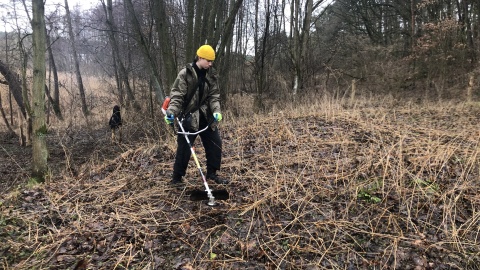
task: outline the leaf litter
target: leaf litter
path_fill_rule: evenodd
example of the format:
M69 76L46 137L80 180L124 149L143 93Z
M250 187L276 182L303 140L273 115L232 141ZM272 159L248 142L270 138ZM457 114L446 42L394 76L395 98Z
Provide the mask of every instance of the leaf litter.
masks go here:
M232 184L222 187L212 184L212 188L228 188L231 198L216 207L188 200L187 191L202 186L193 164L189 169L184 190L168 186L174 154L168 143L136 144L117 149L117 156L100 161L83 163L76 174L58 174L45 184L2 194L0 208L0 265L6 269L297 269L475 269L480 263L479 233L480 229L479 154L477 124L479 108L452 107L449 112L433 108L390 111L386 108L380 118L378 110L365 108L353 113L347 110L334 117L316 115L284 117L274 115L257 121L254 125L239 120L222 125L224 152L222 175L230 178ZM197 147L199 158L205 163L202 147Z

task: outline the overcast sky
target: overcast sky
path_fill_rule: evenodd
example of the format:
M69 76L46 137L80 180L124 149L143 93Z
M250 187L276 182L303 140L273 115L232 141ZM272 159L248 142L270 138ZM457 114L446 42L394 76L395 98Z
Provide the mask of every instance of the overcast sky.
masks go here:
M19 24L25 26L21 28L29 28L29 23L21 0L0 0L0 31L4 31L6 28L8 32L16 28L16 23L13 14L16 14L17 19ZM70 11L76 7L77 7L83 10L87 10L92 7L100 4L100 0L68 0ZM63 7L65 0L45 0L45 14L47 15L54 11L56 7L61 6L60 12L63 13L65 12ZM334 0L324 0L319 11L320 11ZM25 2L28 7L29 13L31 14L31 0L25 0ZM14 6L17 6L15 11Z
M16 14L17 20L20 25L29 25L27 17L21 0L0 0L0 31L4 31L5 28L8 31L15 29L16 22L13 15ZM99 0L67 0L71 11L74 7L78 7L82 9L88 9L101 1ZM62 11L60 12L64 13L64 0L45 0L45 14L48 14L55 10L55 6L61 5ZM31 0L25 0L29 12L31 17Z

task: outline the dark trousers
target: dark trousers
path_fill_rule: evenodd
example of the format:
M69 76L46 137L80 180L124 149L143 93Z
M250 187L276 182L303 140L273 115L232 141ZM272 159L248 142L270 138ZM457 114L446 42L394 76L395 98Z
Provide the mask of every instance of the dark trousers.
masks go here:
M215 174L216 171L220 169L221 164L222 146L222 142L219 133L218 128L215 127L215 129L209 128L199 134L205 151L207 162L207 174ZM174 176L184 176L191 156L190 146L187 142L184 135L177 135L177 148L175 161L174 166ZM205 128L207 124L206 120L200 117L200 122L199 129ZM197 135L189 135L188 137L192 145L193 145Z

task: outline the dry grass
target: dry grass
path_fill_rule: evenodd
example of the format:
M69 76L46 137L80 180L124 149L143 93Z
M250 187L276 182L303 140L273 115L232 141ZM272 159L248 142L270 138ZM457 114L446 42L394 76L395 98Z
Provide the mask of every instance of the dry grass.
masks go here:
M326 97L310 104L274 108L266 115L249 115L248 103L232 102L221 129L224 142L222 175L233 181L227 187L232 198L213 208L201 203L189 201L186 191L202 187L193 165L188 171L186 188L179 190L168 186L174 157L175 141L169 136L158 139L163 127L160 123L147 125L148 118L132 114L125 130L125 138L131 139L139 137L144 139L110 148L92 132L85 139L86 143L94 141L92 154L75 173L54 175L47 184L21 189L1 196L0 235L6 244L0 250L0 265L6 269L71 269L85 264L89 269L478 269L480 262L479 234L480 228L479 134L477 128L480 107L475 104L413 104L399 105L389 98L379 101L369 100L346 105ZM197 147L201 162L205 165L203 148ZM116 155L109 158L103 151Z

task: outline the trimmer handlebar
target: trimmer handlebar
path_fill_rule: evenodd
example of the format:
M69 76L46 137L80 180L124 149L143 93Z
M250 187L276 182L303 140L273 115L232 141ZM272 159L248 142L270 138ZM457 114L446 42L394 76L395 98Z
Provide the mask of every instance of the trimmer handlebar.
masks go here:
M185 131L183 125L182 126L183 120L179 118L176 118L176 119L179 124L181 131L177 131L177 134L184 135L197 135L202 132L208 129L213 122L215 122L215 120L214 120L211 122L204 128L195 132L191 132Z

